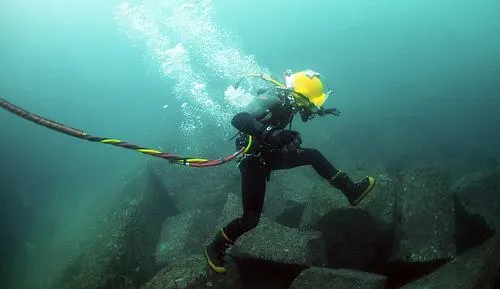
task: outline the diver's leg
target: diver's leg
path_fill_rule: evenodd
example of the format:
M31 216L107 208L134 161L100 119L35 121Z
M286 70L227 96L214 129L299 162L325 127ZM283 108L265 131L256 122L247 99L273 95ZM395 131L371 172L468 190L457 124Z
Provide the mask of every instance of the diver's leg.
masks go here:
M249 157L240 164L241 178L241 188L243 207L243 215L229 223L224 229L228 236L233 240L235 240L248 231L254 228L258 225L262 211L264 202L266 186L266 180L270 172L270 168L262 164L259 158L253 157Z
M375 178L368 176L360 182L354 183L350 177L345 173L335 168L323 155L319 150L313 149L303 148L296 153L292 152L279 154L276 155L272 162L272 169L286 169L306 165L311 165L318 174L328 181L334 187L342 191L352 206L356 206L373 188L375 184Z
M227 272L224 260L225 252L229 246L233 244L241 235L257 226L259 222L263 206L265 193L266 179L270 171L270 169L260 163L259 159L252 157L248 157L240 162L241 180L241 186L243 206L243 215L232 221L226 226L220 230L211 244L205 248L205 256L210 267L217 273L223 273Z
M318 174L325 179L328 180L337 174L338 170L326 159L320 151L316 149L306 148L301 148L297 153L292 152L276 154L272 160L271 164L273 170L277 170L286 169L307 165L311 165Z

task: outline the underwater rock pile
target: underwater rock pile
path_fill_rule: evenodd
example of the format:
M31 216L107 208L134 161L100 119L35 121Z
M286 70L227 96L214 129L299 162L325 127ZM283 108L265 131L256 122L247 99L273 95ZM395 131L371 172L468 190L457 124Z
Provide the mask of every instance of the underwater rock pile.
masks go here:
M457 257L440 268L430 274L425 276L414 282L402 287L404 289L417 289L421 288L436 289L457 289L480 288L499 288L492 285L496 274L497 277L500 271L500 235L496 235L478 247L470 250Z
M220 210L209 209L204 210L191 210L169 217L163 222L160 237L158 241L155 257L157 267L163 267L169 264L175 263L193 254L200 253L200 249L206 241L206 236L214 232L215 222L219 215Z
M222 276L218 276L213 273L209 272L205 262L205 257L201 254L195 254L180 260L174 264L170 264L162 269L149 281L145 285L140 288L143 289L199 289L203 288L226 289L245 289L238 274L238 270L233 262L229 262L229 273Z
M165 190L160 180L148 169L144 169L131 178L122 191L113 208L110 208L109 213L98 223L89 242L81 249L81 253L65 267L61 275L57 277L50 288L58 289L77 288L135 288L151 278L156 271L154 256L156 245L160 232L159 228L165 217L179 213L168 198L169 194Z
M403 171L398 174L398 193L396 197L396 208L394 234L394 241L388 265L390 274L397 275L401 282L421 276L434 270L450 260L456 255L456 248L454 236L455 228L455 220L452 193L450 187L450 181L446 175L436 167L425 167L417 169Z
M266 190L266 198L263 210L263 215L270 218L283 225L291 227L298 227L300 223L302 214L310 198L314 185L320 178L308 167L294 168L293 172L287 171L274 171L271 173L270 182L268 182Z
M458 180L453 186L455 204L457 220L457 234L459 237L459 241L457 245L459 251L479 245L492 236L500 231L500 187L497 182L500 178L500 167L490 171L480 172L466 176Z
M207 193L207 204L203 205L202 196L195 199L196 206L178 204L187 200L176 198L164 190L157 176L145 173L125 189L120 203L101 225L103 234L70 265L53 288L140 288L144 289L253 288L265 289L336 288L489 288L499 283L500 257L500 235L495 234L498 230L499 189L494 180L500 179L500 169L463 178L453 185L449 177L436 167L424 167L405 170L384 178L367 198L356 208L350 207L342 194L328 185L320 183L306 192L307 198L300 199L294 194L285 194L286 186L279 184L271 190L271 200L257 227L241 237L226 255L229 267L228 274L218 275L209 270L202 252L203 248L220 228L242 214L239 184L233 182L215 195ZM308 183L297 176L297 182ZM306 191L309 185L303 184L301 188ZM197 194L194 190L184 194Z
M340 289L349 289L353 288L360 289L382 289L386 288L387 282L387 278L384 276L353 270L343 269L336 269L312 267L301 272L299 276L294 280L289 289L304 289L308 288L323 289L329 289L333 288Z
M316 186L307 205L301 217L300 230L315 230L321 232L326 250L327 266L333 268L347 268L363 270L370 270L370 268L377 268L384 265L390 253L392 245L395 208L395 191L393 182L381 182L375 187L373 192L356 208L351 208L343 194L339 191L331 188L328 184L320 184Z

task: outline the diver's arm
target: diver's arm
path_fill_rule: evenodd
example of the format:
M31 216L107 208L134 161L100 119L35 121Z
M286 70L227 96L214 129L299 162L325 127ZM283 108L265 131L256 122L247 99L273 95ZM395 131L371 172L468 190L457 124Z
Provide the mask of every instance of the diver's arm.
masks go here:
M310 109L303 107L298 107L298 111L302 121L305 122L306 122L314 118L315 114L315 112Z
M235 115L231 120L231 124L241 132L257 137L260 137L267 127L259 121L253 116L248 112L240 112Z
M259 96L250 104L247 107L244 111L238 113L232 118L231 123L233 126L241 132L260 138L265 134L266 130L266 126L260 120L264 118L268 114L271 107L279 101L278 97L270 96Z
M271 108L280 101L278 97L272 96L259 96L247 109L246 111L236 114L231 121L232 125L240 131L250 135L265 142L275 148L282 148L286 145L288 150L296 150L302 141L299 133L295 131L276 128L268 126L260 121L269 116Z
M338 116L340 115L340 111L338 109L334 108L325 108L322 107L318 108L311 109L305 108L300 108L299 111L301 118L303 122L307 122L309 120L313 119L315 115L324 116L331 114L332 115Z
M232 120L232 124L241 131L251 135L256 138L262 140L274 148L282 148L285 146L288 151L292 150L296 151L302 142L302 140L299 133L295 131L276 128L264 125L248 112L242 112L235 115Z
M335 116L339 116L341 113L338 109L334 108L323 108L323 107L319 109L317 113L318 115L323 116L330 114Z

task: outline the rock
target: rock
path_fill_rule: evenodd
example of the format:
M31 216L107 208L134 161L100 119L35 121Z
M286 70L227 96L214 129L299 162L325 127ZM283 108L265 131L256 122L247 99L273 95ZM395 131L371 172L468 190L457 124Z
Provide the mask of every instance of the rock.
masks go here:
M233 258L239 269L239 273L242 281L246 288L288 288L293 280L301 271L309 266L316 265L322 265L325 261L325 254L322 247L317 244L323 245L323 241L319 241L320 235L313 232L300 232L296 229L281 225L267 218L263 217L257 227L239 238L229 254Z
M314 264L317 260L311 260L309 253L309 242L320 237L319 233L300 232L296 229L290 228L279 224L267 218L261 218L259 225L251 231L240 237L231 253L232 256L241 259L257 259L261 261L290 265L294 265L306 267Z
M390 239L385 230L377 220L369 213L365 210L359 209L338 209L331 211L320 220L317 224L317 230L320 231L325 241L325 245L327 253L327 266L333 268L345 268L372 271L370 270L376 270L386 262L390 246Z
M296 229L279 224L266 217L262 217L260 223L256 228L240 237L228 252L226 259L233 259L239 270L239 275L246 288L273 288L288 288L294 278L305 268L311 265L325 265L324 242L317 232L301 232ZM242 207L240 198L234 194L230 193L220 216L214 234L221 228L236 218L242 215ZM207 242L211 241L213 234Z
M205 288L208 281L206 271L206 263L202 255L196 255L188 258L181 258L175 263L159 271L151 280L141 287L141 289L178 289L182 288L184 289Z
M301 221L300 230L316 230L322 233L328 258L327 265L333 268L347 268L363 270L377 270L386 262L391 248L394 222L394 212L395 208L394 201L395 192L394 185L391 179L385 176L377 179L377 185L358 207L354 208L350 207L344 195L327 184L320 184L315 187L310 201L306 206Z
M190 228L192 225L197 215L195 211L190 211L167 218L162 225L162 229L156 250L155 259L158 266L163 266L171 262L176 262L181 258L185 258L187 254L184 250L186 241L189 237Z
M205 240L212 234L219 212L212 209L208 209L204 211L198 210L185 212L168 218L162 223L162 231L157 245L156 254L156 260L157 266L162 267L166 264L176 262L179 258L183 258L201 252Z
M456 248L454 238L454 210L449 178L436 167L422 167L424 168L403 171L398 175L399 185L399 193L396 199L396 222L394 246L391 254L389 270L391 275L401 279L403 283L426 274L432 271L454 257L456 253Z
M334 189L326 183L320 183L314 187L310 199L305 206L301 220L299 225L299 229L304 230L313 230L317 229L317 224L326 214L335 209L349 208L349 205L344 195L339 191Z
M282 212L274 219L277 223L293 228L298 228L300 225L301 219L305 208L305 204L294 203L293 201L289 201L284 203L285 206Z
M280 224L293 228L298 228L300 224L301 219L306 204L301 204L291 200L286 200L281 196L267 195L264 205L263 215Z
M390 176L385 173L381 173L375 176L376 182L376 186L358 207L367 211L380 223L387 236L392 236L395 224L396 204L396 198L398 191L398 185L394 177Z
M497 235L490 239L480 246L457 256L456 258L434 272L402 287L404 289L418 289L422 288L431 289L458 289L481 288L498 288L495 283L500 274L500 235Z
M223 207L228 192L240 191L240 178L238 170L231 165L219 166L208 169L200 169L200 170L182 166L169 164L164 162L155 162L155 172L163 181L165 186L172 194L172 196L181 212L210 208L219 209Z
M174 264L169 265L161 270L147 283L140 289L199 289L206 288L221 289L232 288L236 289L243 288L239 280L234 264L230 264L228 273L224 275L217 275L211 273L207 267L205 258L201 253L180 259Z
M280 197L285 200L298 204L302 204L304 205L309 201L314 185L325 181L319 177L315 171L310 166L301 166L303 167L298 167L284 171L272 171L271 180L268 184L269 191L276 190L280 192Z
M224 206L220 214L215 227L212 232L210 236L209 236L204 244L206 245L211 242L214 236L225 226L230 222L243 214L242 204L240 198L236 195L232 193L228 193L226 199Z
M52 288L96 288L127 288L136 287L142 284L156 272L154 261L155 244L159 236L162 222L166 217L177 213L176 208L159 179L147 169L143 169L131 178L118 196L114 208L110 209L96 226L96 231L89 235L89 241L83 247L78 255L70 261L62 273L53 283Z
M316 267L312 267L301 272L299 276L294 280L289 289L307 289L311 288L320 289L329 289L333 288L338 289L349 289L353 288L360 289L386 289L387 277L370 273L360 271L341 269L333 269Z
M431 167L401 172L400 193L397 198L397 219L396 238L397 243L393 255L393 259L411 263L429 262L441 260L448 260L455 256L455 245L453 237L454 231L454 212L452 196L449 186L449 180L436 167Z
M482 243L500 229L500 196L500 186L498 182L500 179L500 167L490 171L476 173L462 178L455 183L453 187L456 214L457 218L457 245L460 252L476 246Z
M317 221L332 210L337 209L344 209L351 208L342 192L333 188L326 182L321 182L316 185L312 191L311 196L305 207L300 224L299 228L307 230L314 228ZM395 199L397 187L392 178L385 173L381 172L375 176L376 181L376 185L372 192L356 207L362 209L371 213L378 221L383 222L390 228L394 224L395 204ZM353 180L362 179L365 174L353 174Z
M310 198L314 183L320 178L314 175L314 171L308 167L297 167L292 170L284 171L272 171L270 180L267 184L266 195L263 212L263 215L283 225L294 228L299 227L301 218L306 204Z

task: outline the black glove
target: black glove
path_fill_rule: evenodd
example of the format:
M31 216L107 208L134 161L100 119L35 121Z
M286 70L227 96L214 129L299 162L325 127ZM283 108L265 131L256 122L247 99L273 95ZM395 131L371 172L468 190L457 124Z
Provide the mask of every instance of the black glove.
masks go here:
M300 136L297 138L292 142L284 146L280 149L281 152L286 154L287 153L296 153L300 151L301 150L300 146L302 141L301 142Z
M341 113L338 109L334 108L330 108L328 109L321 109L318 111L318 115L322 116L330 114L332 115L339 116Z
M300 135L297 131L277 129L267 128L265 132L264 131L263 139L268 143L274 148L281 148L291 143L296 143L300 144L302 141Z

